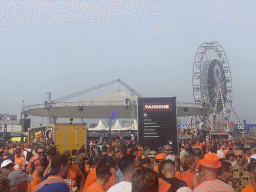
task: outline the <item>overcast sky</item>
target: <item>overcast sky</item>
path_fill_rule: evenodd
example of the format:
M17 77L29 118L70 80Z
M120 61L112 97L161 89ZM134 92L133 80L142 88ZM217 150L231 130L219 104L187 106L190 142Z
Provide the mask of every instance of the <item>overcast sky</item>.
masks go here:
M223 48L229 61L232 76L233 106L240 120L247 119L247 123L255 123L256 91L255 78L256 64L255 11L256 1L252 0L205 1L201 0L194 0L164 1L150 0L138 1L126 0L46 1L35 0L19 1L5 0L0 2L0 79L1 85L0 100L0 113L19 114L24 99L27 105L44 103L47 91L52 92L52 99L56 99L115 79L120 78L143 96L177 96L177 100L181 102L194 102L192 84L193 61L198 47L205 42L217 41ZM77 100L116 91L118 86L112 86L89 94L78 97Z

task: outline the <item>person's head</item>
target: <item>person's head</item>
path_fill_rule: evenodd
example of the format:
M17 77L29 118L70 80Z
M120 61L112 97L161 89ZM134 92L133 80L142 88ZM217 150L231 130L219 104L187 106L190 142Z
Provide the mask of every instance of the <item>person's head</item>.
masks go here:
M221 144L219 142L217 145L217 150L221 150Z
M137 158L138 154L138 150L139 151L137 147L133 147L130 151L130 154L135 155Z
M49 160L52 159L55 155L56 157L57 153L55 149L51 147L46 150L46 155L47 161L51 161Z
M150 158L147 157L143 159L140 159L140 162L142 166L148 168L152 168L152 166Z
M222 178L223 180L227 182L232 180L233 176L233 168L230 162L226 161L221 161L221 166L218 170L218 176Z
M249 174L251 178L254 183L256 182L256 163L250 163L248 167Z
M213 145L213 147L212 145L210 149L211 153L217 154L217 149L218 151L217 146L218 145Z
M86 159L87 157L87 150L85 148L81 148L79 151L79 157L82 159Z
M184 148L187 152L189 150L190 146L189 142L187 141L185 142L184 143Z
M158 155L157 153L156 162L157 163L159 164L160 162L165 160L166 159L166 155L162 153L159 153Z
M11 182L11 184L14 190L18 192L25 192L27 191L28 181L33 181L33 177L28 175L21 171L12 171L8 176L8 178Z
M247 159L246 161L245 149L242 147L237 147L235 150L235 155L234 157L236 158L238 166L242 166L246 163Z
M22 149L18 148L15 150L15 154L17 158L21 157L21 150Z
M72 164L72 157L70 153L70 151L66 151L62 154L64 155L68 158L68 162L71 167Z
M54 147L54 142L52 141L50 141L50 147Z
M126 145L120 144L116 145L115 146L115 155L117 159L120 159L127 154L127 148L124 146Z
M95 161L95 165L96 167L100 166L104 164L107 164L107 161L105 156L96 156Z
M200 157L201 159L202 155L202 150L199 148L194 148L192 152L192 154L196 157Z
M95 155L100 155L101 152L99 147L94 147L93 150Z
M1 170L3 174L7 177L13 170L14 172L14 163L9 159L4 160L1 164Z
M245 152L246 150L245 155L247 156L251 156L251 149L249 148L245 148Z
M126 155L122 157L120 161L119 167L124 176L125 177L129 180L130 180L132 176L135 172L137 170L141 168L141 163L140 165L139 159L138 161L134 155Z
M51 160L51 168L52 168L49 174L50 175L56 175L62 177L64 179L66 179L68 175L70 165L69 162L68 157L66 155L62 154L63 155L58 155L53 157Z
M206 155L205 153L203 160L202 158L201 164L205 173L206 180L211 177L212 178L216 178L217 180L218 174L218 170L221 166L221 164L219 160L219 158L216 154L212 153L207 153Z
M192 171L194 171L196 165L195 161L195 157L192 155L188 155L184 156L181 160L181 165L184 171L186 171L190 169Z
M149 168L143 168L137 170L132 177L132 191L135 192L158 192L159 188L159 183L158 176L156 172Z
M234 155L234 154L233 150L230 150L227 152L226 159L232 162L235 160Z
M46 162L45 162L40 159L38 159L34 160L31 164L31 167L34 173L35 173L42 176L44 172L46 167L44 166L46 166Z
M113 156L115 153L115 146L112 145L108 147L108 154L109 156Z
M73 149L71 152L72 157L75 158L77 156L78 152L76 149Z
M110 170L111 167L107 164L102 164L101 166L97 166L96 169L96 173L97 179L102 180L104 180L104 183L107 183L112 174Z
M105 145L103 145L102 148L102 153L107 154L108 152L108 147Z
M151 163L154 163L156 158L157 158L157 152L155 151L150 151L148 155L149 159L150 157Z
M144 152L147 151L149 152L150 151L150 147L149 146L145 146L143 149Z
M4 176L0 176L0 192L12 192L13 190L10 180L6 177Z
M40 159L44 160L46 156L45 155L45 148L41 146L37 148L36 153Z
M163 148L163 153L167 155L166 156L171 154L172 150L171 151L171 146L169 145L164 145Z
M206 147L209 151L212 145L212 141L211 140L207 140L209 141L206 141Z
M163 163L162 173L166 178L170 178L175 176L175 165L173 161L169 160L165 160Z

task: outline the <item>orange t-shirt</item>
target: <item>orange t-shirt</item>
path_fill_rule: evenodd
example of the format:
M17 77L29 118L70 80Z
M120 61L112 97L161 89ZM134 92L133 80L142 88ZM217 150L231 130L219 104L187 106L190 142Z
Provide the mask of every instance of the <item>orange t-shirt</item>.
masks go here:
M251 183L240 192L256 192L252 185L251 184Z
M88 175L84 186L82 192L85 192L88 187L95 182L97 178L96 173L96 168L95 168L91 169L91 170ZM106 191L111 187L116 184L116 179L114 175L112 175L109 180L108 183L106 183L104 187L105 191Z
M158 192L167 192L170 188L171 186L172 185L162 179L160 177L159 179L159 188Z
M26 168L27 170L28 172L31 165L31 163L35 160L39 158L38 156L32 156L34 157L30 157L32 158L30 159L28 164Z
M139 158L143 157L142 156L143 147L140 146L136 148L139 150L138 153Z
M153 167L153 170L158 173L158 166L154 166L156 167Z
M90 169L90 166L87 164L85 164L85 170L87 173Z
M72 164L69 169L68 178L67 178L69 181L69 185L72 187L78 187L77 184L76 180L78 176L79 177L82 177L83 174L80 169L77 165Z
M192 173L185 173L181 172L178 176L177 178L186 182L189 188L191 188L193 191L194 189L195 188L193 184L193 180L194 174Z
M33 180L34 181L30 181L28 185L28 192L33 192L36 186L41 182L42 178L42 177L32 174Z
M103 186L100 184L96 182L95 182L89 186L85 191L86 192L105 192Z
M24 157L18 157L20 158L15 158L15 165L19 165L17 166L21 167L23 166L26 165L26 162Z

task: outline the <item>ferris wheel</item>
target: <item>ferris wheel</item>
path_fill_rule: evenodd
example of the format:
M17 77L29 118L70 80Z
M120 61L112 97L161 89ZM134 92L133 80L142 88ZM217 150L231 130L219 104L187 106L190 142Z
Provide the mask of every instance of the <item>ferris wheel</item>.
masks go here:
M214 121L210 124L215 124L215 121L221 121L219 122L229 121L231 111L232 103L232 82L230 68L226 55L223 49L219 43L215 42L211 42L209 43L203 43L197 51L194 61L193 67L192 82L194 99L195 103L204 105L203 107L207 106L209 110L213 111L212 116ZM228 101L228 105L226 104Z

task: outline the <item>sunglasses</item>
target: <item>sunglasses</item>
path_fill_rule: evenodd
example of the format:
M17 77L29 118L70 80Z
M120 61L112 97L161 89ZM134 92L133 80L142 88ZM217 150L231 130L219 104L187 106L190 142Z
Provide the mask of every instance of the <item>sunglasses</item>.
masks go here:
M241 155L234 155L235 158L243 158L243 156Z
M228 156L234 156L234 154L228 154Z

